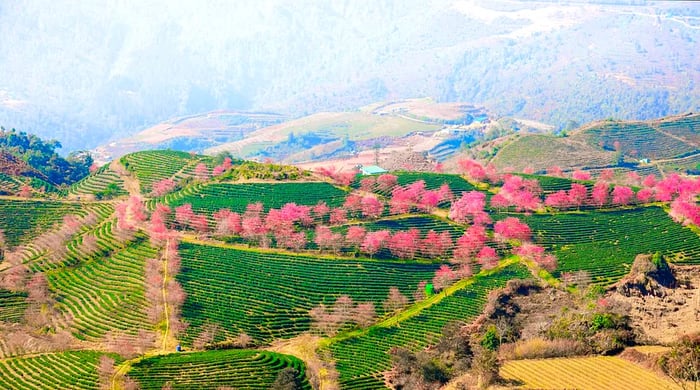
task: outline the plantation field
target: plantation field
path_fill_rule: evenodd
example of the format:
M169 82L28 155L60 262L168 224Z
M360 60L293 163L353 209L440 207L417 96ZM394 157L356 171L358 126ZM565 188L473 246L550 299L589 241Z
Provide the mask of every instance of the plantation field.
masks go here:
M142 241L122 250L118 250L110 256L97 258L89 261L82 262L76 267L65 268L48 274L50 287L55 292L60 303L58 307L61 311L69 313L73 319L72 325L73 333L79 339L95 340L101 338L109 331L116 331L133 336L140 330L150 328L145 312L146 302L144 296L144 269L145 259L156 257L156 251L149 246L148 242Z
M18 322L23 318L25 310L27 306L26 300L27 294L23 292L14 292L2 289L0 289L0 322Z
M44 389L48 390L63 389L98 389L99 381L97 370L99 359L104 353L91 351L72 351L70 352L52 353L24 358L10 358L0 360L0 388L7 389ZM119 361L118 357L110 355L115 361Z
M601 146L609 150L613 150L615 141L619 143L619 149L623 154L636 158L647 158L652 159L671 158L695 151L696 147L673 136L660 131L650 124L643 122L600 122L571 136L571 138L584 140L591 145Z
M622 209L610 211L596 211L548 214L535 214L523 217L524 221L532 228L535 241L553 251L558 260L558 268L554 275L572 271L584 270L590 273L595 283L608 284L613 283L625 275L637 254L659 252L664 255L671 261L688 264L700 264L700 238L690 230L674 222L660 207L653 206L633 209Z
M426 264L401 262L319 258L308 255L291 255L184 243L179 247L182 260L182 271L177 277L187 294L183 309L183 317L190 325L184 338L189 341L201 331L201 327L208 322L219 324L222 329L219 339L234 338L241 332L245 332L256 340L266 342L276 338L289 338L309 329L310 323L308 311L320 303L331 305L340 294L347 294L356 302L373 302L379 314L383 312L382 303L387 297L390 286L395 286L410 299L420 281L430 281L439 264Z
M161 151L148 151L132 153L122 157L121 162L128 170L132 172L139 181L142 192L149 192L153 183L163 179L169 178L178 179L187 176L199 162L204 162L211 165L211 157L206 156L190 155L189 153L169 150L163 150Z
M372 326L365 334L333 343L328 347L336 362L336 367L340 375L339 381L342 388L355 389L384 388L381 372L391 369L389 350L394 346L403 346L415 352L438 339L445 325L454 321L469 322L481 313L489 291L503 287L508 280L516 278L526 278L531 274L521 265L513 265L492 275L475 277L472 284L443 299L438 303L423 310L417 315L392 326Z
M223 183L200 186L191 193L182 192L166 198L166 202L172 206L178 206L189 202L196 212L210 214L222 208L228 208L232 211L241 213L245 211L247 205L256 202L262 202L266 211L272 208L279 208L287 203L292 202L302 205L314 205L321 201L325 201L329 207L336 207L342 205L345 199L346 192L324 182L285 182L281 183L251 183L237 184Z
M32 238L56 224L61 222L63 217L70 214L84 216L88 210L83 204L75 202L40 201L32 200L18 200L0 199L0 229L4 231L7 243L11 247L27 242Z
M225 386L236 389L269 389L280 371L287 367L293 367L299 372L298 376L304 389L311 388L306 378L304 363L292 356L264 351L240 350L221 350L192 353L183 353L152 357L144 359L134 364L128 374L132 378L138 381L142 389L162 389L166 384L171 383L173 389L217 389Z
M671 381L632 363L616 357L598 357L566 358L508 361L501 367L500 374L503 378L524 389L576 389L587 390L610 389L649 390L676 389L680 388Z
M72 185L69 190L69 194L82 195L97 195L102 194L111 189L112 196L119 196L128 194L124 187L124 183L117 173L109 169L109 165L105 165L96 172L86 177L82 180Z

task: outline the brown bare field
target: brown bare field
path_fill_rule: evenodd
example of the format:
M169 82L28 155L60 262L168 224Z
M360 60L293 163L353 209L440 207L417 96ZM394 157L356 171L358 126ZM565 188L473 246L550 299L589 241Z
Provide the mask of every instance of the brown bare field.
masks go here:
M615 389L645 390L680 389L672 381L652 372L617 357L596 356L596 357L544 359L512 361L506 362L502 367L500 372L501 376L519 388L528 389L578 389L582 390Z

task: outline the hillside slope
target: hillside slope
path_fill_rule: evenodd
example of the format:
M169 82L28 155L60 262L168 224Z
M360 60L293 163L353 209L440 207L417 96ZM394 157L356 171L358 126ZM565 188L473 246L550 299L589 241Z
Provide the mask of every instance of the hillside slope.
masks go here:
M591 123L573 131L566 136L528 135L521 135L505 141L491 161L498 168L512 167L518 172L529 166L536 171L544 172L548 167L558 166L565 170L583 169L592 170L605 168L636 169L648 167L655 167L663 171L677 167L683 170L695 170L693 163L700 153L700 114L689 114L646 121L600 121Z

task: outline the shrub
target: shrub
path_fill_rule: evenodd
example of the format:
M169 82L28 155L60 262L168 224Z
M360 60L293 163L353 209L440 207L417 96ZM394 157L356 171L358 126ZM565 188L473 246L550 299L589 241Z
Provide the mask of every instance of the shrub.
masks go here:
M534 338L529 340L519 341L514 343L502 344L499 349L499 356L503 359L507 360L530 359L578 356L587 354L591 351L585 344L577 340L563 339L554 339Z
M684 381L700 381L700 333L683 336L678 342L674 344L671 350L659 358L659 365L664 373L677 383L681 383Z

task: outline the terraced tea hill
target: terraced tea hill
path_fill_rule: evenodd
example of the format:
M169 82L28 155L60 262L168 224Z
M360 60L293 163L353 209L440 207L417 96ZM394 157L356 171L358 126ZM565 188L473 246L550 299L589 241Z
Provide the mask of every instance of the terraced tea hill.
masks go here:
M653 159L678 157L695 151L696 147L666 132L661 131L650 122L599 122L571 136L572 138L584 140L591 145L599 145L612 151L615 147L616 143L623 154L637 158L646 158Z
M185 152L173 151L168 150L166 151L148 151L132 153L122 157L121 162L128 170L132 172L139 181L142 192L149 192L153 183L162 179L171 178L177 179L186 176L199 162L203 162L211 164L211 158L205 156L191 155Z
M309 329L310 325L309 310L320 303L331 305L339 295L347 294L356 302L372 301L379 312L391 286L396 286L407 297L411 298L419 282L431 280L439 264L425 264L400 262L321 258L305 255L294 255L184 243L180 247L183 269L177 277L187 294L183 309L184 320L190 323L185 339L190 340L200 332L203 325L209 322L221 325L222 333L219 339L236 337L242 331L259 341L267 342L275 338L289 338Z
M287 203L292 202L302 205L314 205L321 201L325 201L329 207L336 207L342 205L345 199L346 192L324 182L283 182L281 183L247 183L239 184L223 183L200 186L192 192L183 191L173 196L166 198L166 202L172 206L178 206L189 202L195 211L201 213L211 214L222 208L227 208L236 212L244 212L249 203L262 202L266 211L272 208L279 208Z
M526 278L531 274L521 265L513 265L491 275L475 277L473 283L449 296L445 297L438 303L423 310L417 315L392 326L373 326L365 333L359 336L343 340L330 345L328 349L331 351L340 375L339 381L342 388L357 389L384 388L381 372L391 369L389 350L395 346L402 346L414 351L422 349L432 340L437 340L445 326L452 321L460 321L469 322L481 313L489 291L503 287L508 280L516 278Z
M157 254L149 245L143 241L116 252L108 257L101 257L82 263L75 267L67 268L47 274L51 288L58 295L59 309L69 313L73 319L72 326L73 334L80 339L94 340L102 338L108 331L116 331L135 336L139 330L147 329L151 326L147 321L145 312L146 302L144 296L144 269L145 259L152 258Z
M15 246L21 243L27 242L31 239L55 224L61 222L63 217L70 214L82 216L86 214L88 209L85 205L75 202L0 199L0 229L4 231L7 242L9 246Z
M27 306L26 300L27 294L23 292L14 292L2 289L0 289L0 322L18 322L23 318L25 310Z
M82 180L72 185L69 190L69 193L77 195L93 195L100 197L108 194L113 197L128 194L124 187L124 183L117 173L109 169L109 165L105 165L96 172L88 176Z
M0 360L0 388L24 390L39 389L53 390L58 389L98 389L99 382L97 367L100 357L105 353L90 351L70 351L72 352L52 353L23 358L19 357ZM110 357L118 361L118 357L110 355Z
M610 211L596 211L548 214L536 214L522 217L532 229L536 242L542 244L554 252L558 260L558 268L554 275L572 271L584 270L590 273L596 283L606 284L613 283L625 275L637 254L660 252L673 261L690 264L700 263L700 238L690 230L676 223L659 207L654 206L634 209L626 209Z
M238 389L269 389L280 371L287 367L292 367L297 370L299 379L304 389L311 388L306 378L304 363L292 356L265 351L239 350L222 350L193 353L184 353L150 357L142 360L134 364L128 374L132 378L138 381L142 389L161 389L167 384L171 384L172 389L216 389L224 387Z

